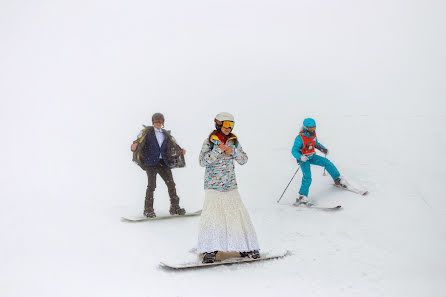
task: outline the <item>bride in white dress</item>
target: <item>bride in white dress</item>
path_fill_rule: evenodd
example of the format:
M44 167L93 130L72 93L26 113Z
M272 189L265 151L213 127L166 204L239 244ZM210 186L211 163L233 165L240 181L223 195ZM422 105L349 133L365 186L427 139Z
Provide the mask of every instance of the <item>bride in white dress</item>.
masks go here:
M236 136L231 133L234 126L234 117L225 111L216 115L215 122L216 128L203 143L199 159L201 166L206 168L204 181L205 199L200 221L197 251L204 254L203 263L214 263L218 251L227 252L239 252L242 257L259 258L259 247L255 230L238 191L234 168L234 159L242 166L248 161L247 155L243 150Z

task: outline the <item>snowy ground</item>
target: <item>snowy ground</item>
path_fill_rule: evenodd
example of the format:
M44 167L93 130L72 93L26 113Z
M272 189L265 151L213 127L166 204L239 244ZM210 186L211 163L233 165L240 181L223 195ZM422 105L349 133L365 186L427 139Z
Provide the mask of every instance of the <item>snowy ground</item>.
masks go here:
M434 297L445 296L446 264L446 200L444 196L446 131L446 79L444 3L435 1L215 1L162 1L132 2L95 0L91 1L0 2L0 134L0 182L0 297L59 296L290 296L365 297L369 296ZM201 208L203 201L203 169L198 164L198 153L218 111L231 111L236 117L235 131L250 161L236 169L239 188L257 231L262 250L287 249L291 255L280 260L181 272L167 272L158 267L160 260L190 258L189 250L196 245L199 217L134 224L122 223L120 216L141 214L146 184L145 174L131 161L130 144L152 113L160 111L166 115L166 127L187 150L187 167L173 171L181 203L190 212ZM289 151L303 119L310 116L317 120L319 141L329 148L329 157L349 181L371 191L366 198L334 188L321 168L314 167L310 197L322 205L342 205L344 210L331 213L291 207L300 185L300 172L279 204L275 203L297 168ZM159 179L155 203L157 214L168 213L168 198L165 186Z

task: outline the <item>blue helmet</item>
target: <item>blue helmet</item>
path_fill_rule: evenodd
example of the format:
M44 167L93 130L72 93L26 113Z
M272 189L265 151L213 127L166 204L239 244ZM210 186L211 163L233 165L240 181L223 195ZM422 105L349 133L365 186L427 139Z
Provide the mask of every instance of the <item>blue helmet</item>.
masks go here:
M305 128L312 127L316 127L316 123L314 119L310 118L306 118L303 122L304 129Z

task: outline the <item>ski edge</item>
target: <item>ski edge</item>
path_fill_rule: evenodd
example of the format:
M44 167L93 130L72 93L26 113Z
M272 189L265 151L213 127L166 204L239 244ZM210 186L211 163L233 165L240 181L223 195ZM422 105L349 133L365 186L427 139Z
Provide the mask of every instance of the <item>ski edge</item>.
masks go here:
M340 205L336 205L338 206L330 207L325 207L311 206L308 208L312 208L316 209L329 211L334 210L338 210L342 209L342 206Z
M331 207L318 206L313 204L307 205L309 204L303 203L298 203L300 204L293 203L293 206L296 207L306 207L310 209L314 209L330 211L333 210L338 210L342 209L342 206L340 205L335 206Z
M358 194L362 196L364 196L368 194L369 193L368 190L361 190L356 188L350 187L345 188L337 185L334 185L335 187L348 191Z

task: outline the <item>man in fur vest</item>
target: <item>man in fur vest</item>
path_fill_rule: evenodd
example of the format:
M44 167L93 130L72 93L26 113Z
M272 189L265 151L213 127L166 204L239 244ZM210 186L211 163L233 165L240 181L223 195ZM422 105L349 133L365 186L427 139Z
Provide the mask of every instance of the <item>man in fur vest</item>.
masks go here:
M158 173L166 184L170 198L171 205L170 210L170 215L185 215L185 209L179 206L179 197L177 196L175 184L171 170L171 168L181 167L185 167L184 160L185 150L180 148L168 131L164 130L164 116L160 113L155 113L152 117L152 122L153 126L145 127L137 141L133 143L131 148L134 153L138 152L137 158L141 167L146 171L148 178L148 184L146 192L144 211L145 216L151 218L157 217L153 209L154 197L154 193L156 186L156 179ZM173 161L178 159L179 154L182 161L180 165L178 161ZM176 153L177 158L173 158Z

